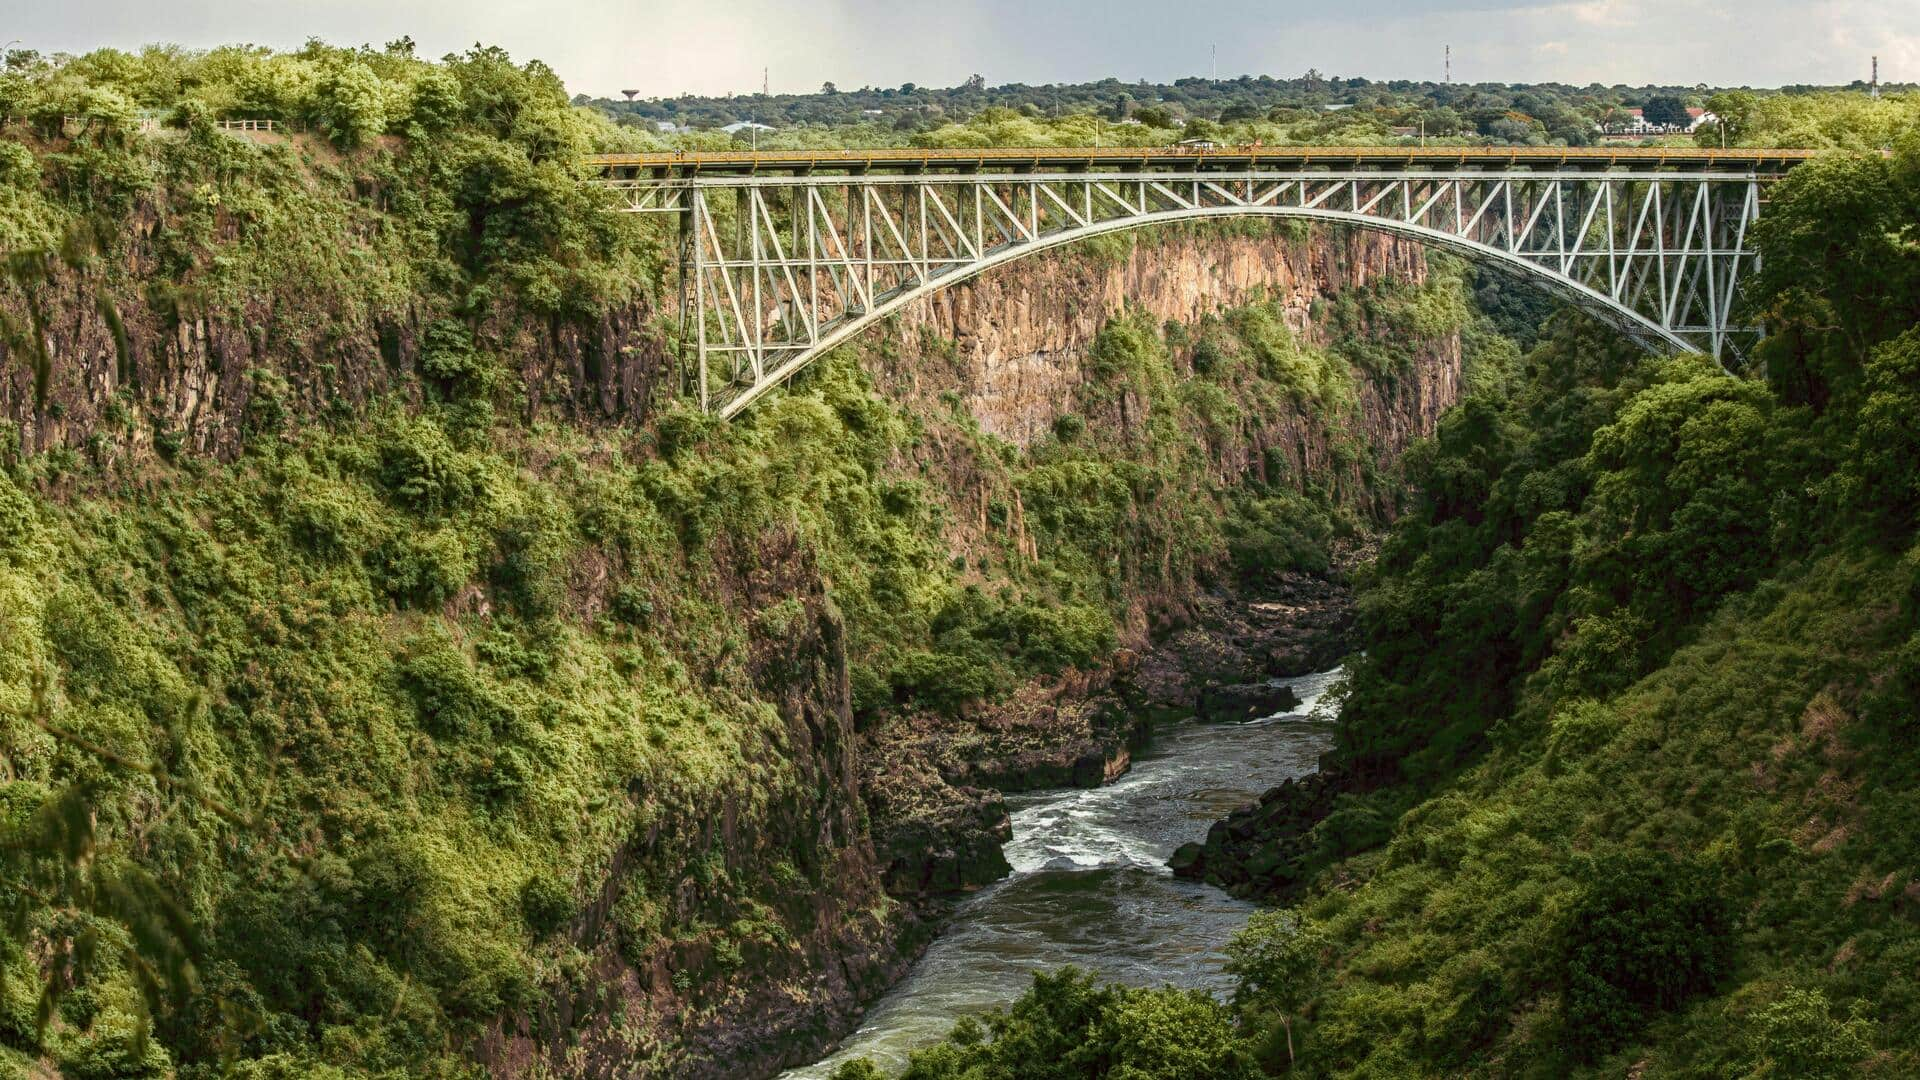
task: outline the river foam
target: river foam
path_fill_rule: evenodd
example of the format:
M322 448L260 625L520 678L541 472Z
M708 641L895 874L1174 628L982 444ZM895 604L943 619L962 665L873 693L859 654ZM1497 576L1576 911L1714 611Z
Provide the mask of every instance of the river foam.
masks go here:
M941 1038L957 1017L1005 1004L1029 986L1033 973L1073 964L1110 979L1141 985L1168 983L1223 992L1231 983L1222 970L1222 948L1253 908L1207 885L1175 880L1164 862L1178 844L1200 838L1211 823L1286 778L1307 774L1330 742L1332 711L1321 704L1338 671L1286 680L1302 702L1289 712L1237 724L1182 723L1162 729L1128 774L1104 788L1031 793L1008 797L1014 836L1005 849L1013 874L958 904L946 929L905 979L876 1004L842 1050L825 1061L783 1073L783 1080L823 1080L840 1061L866 1055L887 1070L898 1070L911 1050Z

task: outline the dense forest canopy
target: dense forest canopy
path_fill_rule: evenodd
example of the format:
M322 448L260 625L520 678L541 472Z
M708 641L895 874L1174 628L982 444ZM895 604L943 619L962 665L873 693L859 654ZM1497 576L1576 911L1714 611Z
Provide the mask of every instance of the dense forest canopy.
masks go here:
M1880 147L1908 121L1912 110L1890 102L1882 116L1848 131L1820 120L1864 97L1865 86L1716 89L1704 86L1445 83L1330 77L1315 71L1291 80L1262 75L1223 79L1184 78L1169 84L1125 83L1113 78L1092 83L988 86L979 75L958 87L825 88L819 93L609 100L576 96L575 101L680 145L711 148L749 141L768 146L1154 145L1191 137L1234 142L1375 144L1413 139L1531 145L1590 145L1607 131L1639 138L1685 131L1694 107L1731 119L1725 129L1711 121L1689 135L1709 145L1738 145L1757 125L1785 145ZM1669 132L1633 128L1630 109L1642 109L1647 121ZM723 132L724 126L760 124L772 130ZM1913 88L1888 86L1882 92L1889 98Z

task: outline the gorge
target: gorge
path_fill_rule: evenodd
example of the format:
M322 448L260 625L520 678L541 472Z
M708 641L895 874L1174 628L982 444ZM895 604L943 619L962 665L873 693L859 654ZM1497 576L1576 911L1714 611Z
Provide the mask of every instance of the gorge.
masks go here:
M1187 222L1094 237L929 294L722 423L689 400L669 225L619 213L577 163L659 141L495 48L445 57L312 44L298 52L238 49L9 60L0 94L0 884L12 921L0 941L0 1078L775 1077L1250 1078L1263 1075L1900 1076L1914 1071L1916 579L1920 156L1913 103L1847 93L1722 101L1734 138L1831 146L1770 189L1747 296L1769 333L1733 375L1703 357L1655 355L1486 269L1384 234L1273 220ZM1010 132L1063 146L1182 134L1158 124L995 108L896 138L984 146ZM1235 120L1239 142L1314 139L1315 114Z

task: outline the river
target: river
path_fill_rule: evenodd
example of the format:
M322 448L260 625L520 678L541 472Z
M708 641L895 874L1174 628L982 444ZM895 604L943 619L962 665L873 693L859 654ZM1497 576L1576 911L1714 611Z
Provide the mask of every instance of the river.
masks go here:
M1014 837L1005 849L1013 874L959 903L944 931L904 980L877 1002L840 1052L817 1064L785 1071L782 1080L822 1080L843 1060L866 1056L890 1074L905 1065L908 1052L940 1039L958 1017L1008 1003L1030 984L1033 972L1074 964L1113 980L1139 985L1174 984L1225 992L1232 981L1222 970L1224 945L1254 908L1210 886L1174 879L1163 864L1178 844L1201 838L1210 824L1286 778L1310 773L1331 741L1331 714L1315 706L1338 673L1330 672L1287 680L1303 703L1289 713L1244 723L1183 723L1163 728L1125 776L1102 789L1049 791L1008 797Z

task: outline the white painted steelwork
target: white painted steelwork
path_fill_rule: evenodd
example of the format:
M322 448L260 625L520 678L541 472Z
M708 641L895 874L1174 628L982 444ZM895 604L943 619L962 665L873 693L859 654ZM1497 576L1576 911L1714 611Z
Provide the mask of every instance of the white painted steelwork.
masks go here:
M1740 286L1755 259L1747 238L1777 171L1726 171L1614 160L1600 168L1529 162L1530 168L1368 166L1222 170L1177 161L1126 171L754 173L663 172L604 178L627 210L680 216L683 344L702 407L729 418L852 335L928 293L1025 255L1108 232L1168 222L1254 216L1293 218L1381 230L1516 270L1652 346L1731 357L1757 332L1734 323Z

